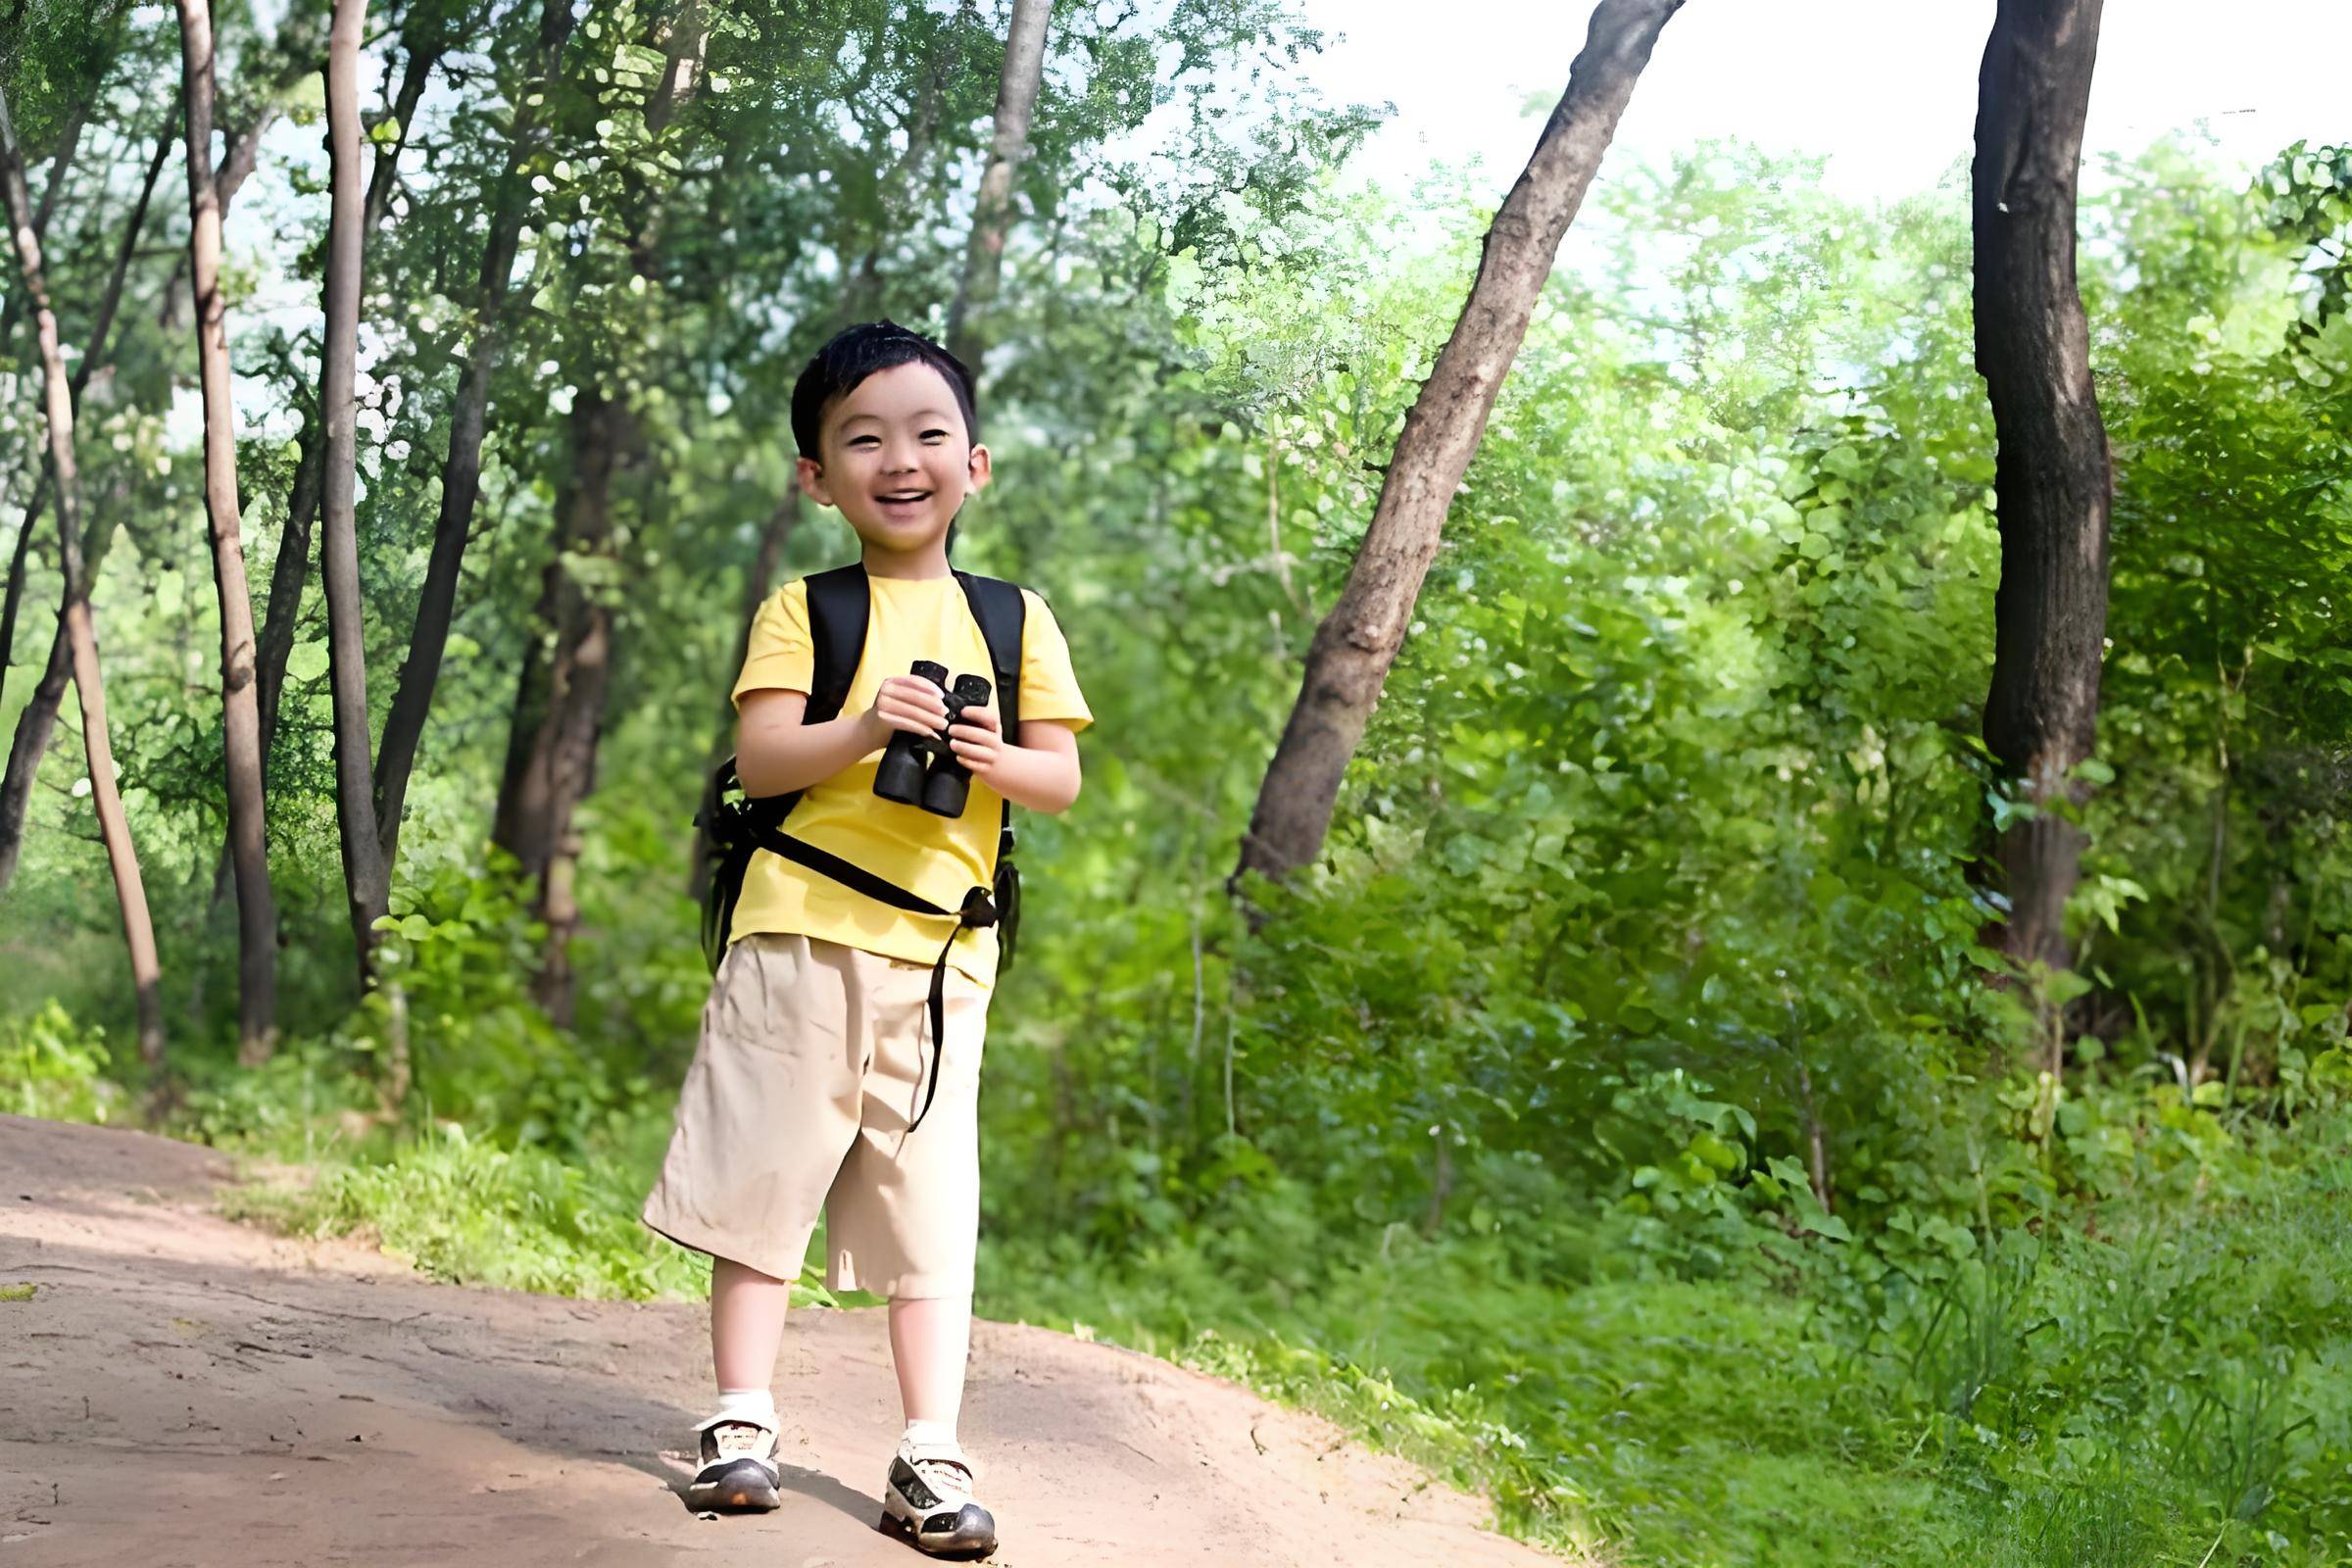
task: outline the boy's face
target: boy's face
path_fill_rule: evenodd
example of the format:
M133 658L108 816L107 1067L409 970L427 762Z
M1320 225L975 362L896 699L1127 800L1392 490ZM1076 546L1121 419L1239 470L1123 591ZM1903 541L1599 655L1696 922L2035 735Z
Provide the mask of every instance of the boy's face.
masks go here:
M923 556L941 541L966 496L986 486L991 472L987 448L973 444L951 386L939 370L917 360L875 372L847 393L823 416L819 445L820 461L800 458L797 470L803 491L819 504L838 507L865 545L898 556Z

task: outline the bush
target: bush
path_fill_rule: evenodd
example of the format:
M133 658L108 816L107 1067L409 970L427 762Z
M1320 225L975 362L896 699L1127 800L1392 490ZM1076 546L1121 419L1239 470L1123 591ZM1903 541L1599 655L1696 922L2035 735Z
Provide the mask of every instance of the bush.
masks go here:
M0 1024L0 1107L21 1115L103 1124L122 1108L125 1097L121 1086L104 1075L111 1061L100 1027L77 1025L61 1004L51 1000L29 1017Z

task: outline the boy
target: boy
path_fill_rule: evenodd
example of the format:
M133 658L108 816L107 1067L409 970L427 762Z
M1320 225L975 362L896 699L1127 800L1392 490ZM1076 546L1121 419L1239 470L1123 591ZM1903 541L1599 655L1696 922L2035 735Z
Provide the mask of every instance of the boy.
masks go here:
M777 1419L770 1384L787 1303L821 1204L828 1220L827 1288L883 1294L906 1426L886 1483L882 1526L931 1555L982 1558L996 1548L994 1518L974 1499L975 1470L957 1444L978 1215L977 1089L998 949L995 930L895 907L826 872L762 849L747 869L661 1176L643 1210L648 1226L713 1258L710 1316L718 1409L697 1428L702 1467L687 1495L694 1507L761 1510L778 1506ZM941 687L906 671L927 660L957 675L992 670L989 648L945 547L960 503L991 479L967 369L931 340L884 320L846 329L816 354L795 386L791 412L803 493L841 512L858 536L869 600L863 650L838 717L805 724L814 666L808 581L789 583L759 610L734 696L739 717L737 771L750 797L805 792L783 826L788 837L949 911L993 884L1004 805L1058 813L1080 793L1076 736L1091 720L1059 630L1042 600L1022 590L1017 740L1003 733L998 691L950 728ZM971 775L964 810L954 817L876 796L876 767L893 735L939 736Z

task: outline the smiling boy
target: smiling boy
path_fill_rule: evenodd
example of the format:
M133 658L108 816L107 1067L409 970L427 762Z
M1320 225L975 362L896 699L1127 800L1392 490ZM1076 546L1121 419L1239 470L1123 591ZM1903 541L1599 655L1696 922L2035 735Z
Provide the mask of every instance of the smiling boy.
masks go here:
M792 415L802 491L842 513L860 540L865 636L837 717L808 712L818 671L808 578L786 585L760 607L734 693L739 721L737 770L747 796L800 796L782 824L791 858L761 849L749 862L646 1224L712 1257L711 1330L719 1404L696 1429L702 1464L688 1497L698 1507L754 1511L778 1506L777 1417L770 1385L787 1305L821 1205L827 1221L827 1288L883 1294L906 1424L886 1484L882 1526L930 1555L982 1558L996 1548L994 1517L974 1499L975 1469L957 1443L978 1219L977 1091L998 937L970 916L996 883L1004 804L1058 813L1080 793L1076 733L1092 722L1059 630L1041 598L1019 591L1017 735L1004 734L1000 691L950 727L942 687L906 671L923 660L959 674L996 668L976 611L986 579L965 579L949 567L946 537L965 498L990 482L967 369L931 340L886 321L851 327L820 349L795 386ZM874 775L893 735L937 736L971 778L963 811L954 817L876 796ZM913 897L893 906L873 894L901 890Z

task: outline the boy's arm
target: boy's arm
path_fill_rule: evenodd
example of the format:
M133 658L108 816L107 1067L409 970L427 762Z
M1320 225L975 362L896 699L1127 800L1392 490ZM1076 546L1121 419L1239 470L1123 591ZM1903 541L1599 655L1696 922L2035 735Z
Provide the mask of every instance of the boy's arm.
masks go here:
M805 790L884 747L895 729L935 736L947 718L943 695L931 683L912 676L894 676L884 681L872 708L860 713L846 713L820 724L803 724L808 695L797 691L767 688L745 692L738 707L737 771L747 796L760 798Z
M1080 794L1081 780L1076 730L1062 720L1024 719L1021 731L1030 744L1013 746L1003 739L1000 716L992 709L966 710L964 721L949 729L951 748L967 768L1011 804L1032 810L1055 814L1067 808Z

